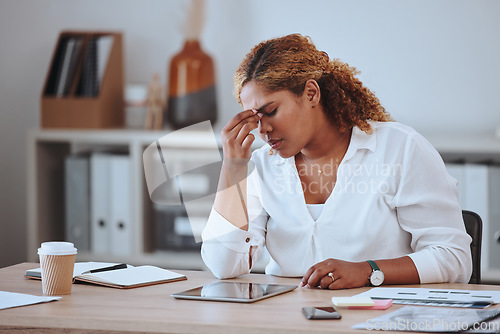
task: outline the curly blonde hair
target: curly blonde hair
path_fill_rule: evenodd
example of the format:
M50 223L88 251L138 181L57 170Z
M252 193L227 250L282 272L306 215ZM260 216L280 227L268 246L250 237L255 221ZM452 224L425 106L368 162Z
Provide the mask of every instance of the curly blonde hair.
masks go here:
M374 93L364 86L360 80L355 77L360 72L338 59L330 60L326 53L318 50L309 37L298 34L293 34L265 41L255 46L245 57L237 69L234 78L235 90L234 95L241 105L241 90L247 82L254 80L270 91L278 91L286 89L299 96L303 93L307 80L312 79L316 80L320 88L321 94L320 102L327 117L332 123L338 126L340 131L347 131L357 126L368 134L373 133L369 121L392 121L391 116L387 113Z

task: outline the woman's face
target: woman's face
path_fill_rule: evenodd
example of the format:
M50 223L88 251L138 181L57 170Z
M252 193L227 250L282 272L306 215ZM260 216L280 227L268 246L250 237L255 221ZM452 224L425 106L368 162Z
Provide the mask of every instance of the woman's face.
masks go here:
M265 141L284 158L288 158L296 155L306 145L310 134L315 132L311 120L308 116L307 103L304 103L305 96L298 96L287 90L283 90L276 92L270 92L254 81L250 81L243 86L240 96L244 110L251 109L255 109L264 116L260 119L258 130L260 137Z

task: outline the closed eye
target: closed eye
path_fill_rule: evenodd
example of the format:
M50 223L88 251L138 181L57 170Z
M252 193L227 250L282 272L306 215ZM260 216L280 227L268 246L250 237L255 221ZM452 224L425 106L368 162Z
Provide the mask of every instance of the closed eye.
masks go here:
M274 109L274 110L268 113L266 113L266 115L271 117L275 115L277 111L277 108Z

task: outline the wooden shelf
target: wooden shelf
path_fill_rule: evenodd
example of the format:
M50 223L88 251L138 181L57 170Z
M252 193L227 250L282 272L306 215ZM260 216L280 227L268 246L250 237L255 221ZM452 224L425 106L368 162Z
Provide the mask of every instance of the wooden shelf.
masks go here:
M429 135L424 135L440 153L477 154L500 154L500 139L498 139L493 136L476 134L477 135L450 135L428 134Z

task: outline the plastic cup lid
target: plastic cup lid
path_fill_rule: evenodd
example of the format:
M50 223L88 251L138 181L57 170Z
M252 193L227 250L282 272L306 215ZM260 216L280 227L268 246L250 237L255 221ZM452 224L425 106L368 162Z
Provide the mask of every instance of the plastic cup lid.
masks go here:
M45 242L41 244L41 248L38 249L38 254L43 255L68 255L77 254L77 249L75 248L73 243L69 242Z

